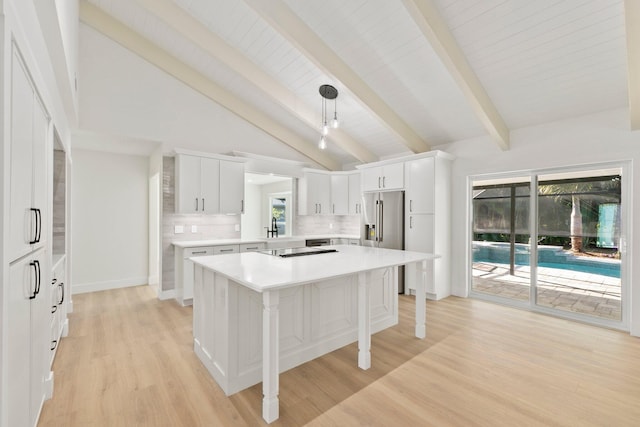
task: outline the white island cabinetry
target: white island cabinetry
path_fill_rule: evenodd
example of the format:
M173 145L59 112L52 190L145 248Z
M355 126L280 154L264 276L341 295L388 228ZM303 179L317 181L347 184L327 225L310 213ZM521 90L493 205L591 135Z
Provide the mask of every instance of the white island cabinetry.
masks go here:
M196 258L193 319L194 351L227 396L263 381L263 418L270 423L279 417L278 392L278 377L279 373L353 342L358 341L358 368L367 369L371 366L371 334L397 324L398 320L397 272L400 265L419 263L421 272L436 255L395 250L347 245L328 247L338 252L284 258L264 253L246 253ZM416 294L416 337L425 338L424 282L419 282Z

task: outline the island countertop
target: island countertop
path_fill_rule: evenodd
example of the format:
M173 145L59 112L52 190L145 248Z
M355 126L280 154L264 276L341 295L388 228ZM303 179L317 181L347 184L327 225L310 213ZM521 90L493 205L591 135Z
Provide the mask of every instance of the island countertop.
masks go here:
M399 250L346 245L324 246L321 249L336 249L337 252L324 253L305 256L285 258L259 252L237 253L221 255L196 257L190 259L195 263L224 276L253 290L259 292L284 288L379 269L435 259L438 255Z

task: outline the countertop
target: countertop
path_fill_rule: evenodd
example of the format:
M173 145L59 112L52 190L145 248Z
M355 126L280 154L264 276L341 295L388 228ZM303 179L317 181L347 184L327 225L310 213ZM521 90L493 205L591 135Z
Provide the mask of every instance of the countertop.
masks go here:
M256 238L248 239L244 238L230 239L216 239L204 240L182 241L172 241L171 244L176 247L183 248L192 248L208 246L214 246L257 243L272 241L298 241L310 239L316 239L327 238L331 239L335 238L360 239L359 235L322 234L324 235L307 235L291 236L272 238Z
M194 263L216 272L257 292L262 292L266 290L279 289L379 269L439 258L439 255L408 251L348 245L337 245L335 246L323 246L322 249L335 248L338 252L325 253L306 256L283 258L259 252L250 252L198 257L190 258Z

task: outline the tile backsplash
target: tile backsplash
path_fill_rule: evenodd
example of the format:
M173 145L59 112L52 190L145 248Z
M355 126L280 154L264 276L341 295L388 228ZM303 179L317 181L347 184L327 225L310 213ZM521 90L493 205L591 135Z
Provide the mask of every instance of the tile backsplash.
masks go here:
M176 241L210 240L215 239L232 239L241 237L240 227L241 221L241 215L214 215L180 214L175 213L175 157L163 157L163 185L162 258L162 291L170 290L175 288L174 273L174 248L171 242ZM343 215L303 216L295 215L293 231L295 235L312 235L335 234L360 235L360 215ZM175 226L183 226L183 233L175 234ZM192 226L197 226L197 231L192 233Z

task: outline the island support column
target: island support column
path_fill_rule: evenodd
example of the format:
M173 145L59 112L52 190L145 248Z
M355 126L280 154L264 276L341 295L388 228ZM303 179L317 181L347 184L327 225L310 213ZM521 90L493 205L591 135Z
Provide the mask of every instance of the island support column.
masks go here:
M420 271L421 275L416 281L415 300L416 305L415 316L416 323L415 330L415 336L421 339L426 337L426 291L427 271L427 262L426 260L416 264L416 269Z
M370 296L369 275L363 272L358 274L358 361L358 367L364 370L371 368L371 331Z
M263 418L268 424L279 418L279 401L278 397L279 389L279 290L263 292L263 406Z

